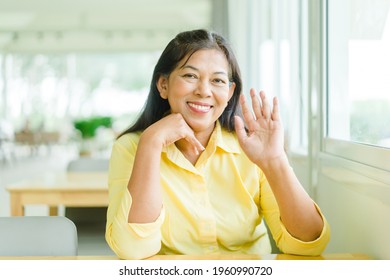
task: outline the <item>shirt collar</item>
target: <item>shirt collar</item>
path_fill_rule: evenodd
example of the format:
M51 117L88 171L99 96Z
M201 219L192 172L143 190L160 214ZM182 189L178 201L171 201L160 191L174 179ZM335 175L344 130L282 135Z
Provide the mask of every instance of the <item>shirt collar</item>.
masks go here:
M225 129L221 127L221 126L218 120L217 122L213 134L210 139L209 144L209 145L212 144L211 141L213 137L217 147L229 153L240 153L241 149L239 145L237 137L235 133L236 132L229 132Z
M228 132L226 129L222 128L219 121L217 121L213 132L211 136L208 144L206 148L207 150L207 147L212 146L217 147L229 153L237 153L237 154L241 153L241 149L239 145L237 137L235 133L236 132ZM174 144L164 147L162 151L163 152L167 153L168 151L172 152L172 148L174 148Z

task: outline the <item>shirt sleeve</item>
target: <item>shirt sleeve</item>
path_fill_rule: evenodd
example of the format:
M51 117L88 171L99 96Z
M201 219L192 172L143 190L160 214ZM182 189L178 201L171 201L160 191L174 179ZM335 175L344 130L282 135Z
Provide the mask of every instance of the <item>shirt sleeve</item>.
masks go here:
M155 222L151 223L128 223L128 215L132 202L132 198L127 188L133 165L137 144L128 134L118 139L113 146L110 161L108 184L109 188L109 200L105 238L110 247L117 255L120 259L141 259L152 256L159 252L161 245L161 233L160 228L164 219L164 208Z
M263 173L260 182L261 188L260 207L269 228L278 247L283 253L290 254L313 256L320 255L324 250L330 239L330 228L328 223L317 204L313 201L314 204L317 210L324 222L324 226L320 235L317 239L308 242L302 241L292 236L285 227L280 218L279 208L270 186Z

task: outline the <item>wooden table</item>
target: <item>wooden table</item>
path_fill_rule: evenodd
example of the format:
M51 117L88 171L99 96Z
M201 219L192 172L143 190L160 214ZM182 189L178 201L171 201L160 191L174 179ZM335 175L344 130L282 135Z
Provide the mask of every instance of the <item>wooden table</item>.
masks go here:
M31 204L44 204L50 206L50 215L58 215L58 205L78 207L102 207L108 205L108 185L107 187L108 174L99 172L77 172L73 173L59 173L43 174L36 178L9 185L6 190L10 193L11 216L24 216L24 206Z
M364 254L338 253L336 254L326 254L318 256L311 257L305 256L301 256L285 254L272 254L264 255L246 254L202 255L156 255L144 260L371 260L371 258ZM6 260L4 259L13 260L23 259L26 260L119 260L119 258L115 256L107 256L98 255L94 256L59 256L54 257L38 256L25 256L21 257L15 256L8 257L4 256L0 256L0 260Z

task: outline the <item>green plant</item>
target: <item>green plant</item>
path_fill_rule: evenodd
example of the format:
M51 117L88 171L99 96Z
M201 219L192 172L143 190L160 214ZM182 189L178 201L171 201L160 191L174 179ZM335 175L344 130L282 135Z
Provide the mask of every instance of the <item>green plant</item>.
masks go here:
M112 118L107 116L97 116L86 119L85 119L76 120L73 122L75 129L79 130L83 139L88 139L93 138L96 134L96 130L100 127L106 127L108 128L112 126Z

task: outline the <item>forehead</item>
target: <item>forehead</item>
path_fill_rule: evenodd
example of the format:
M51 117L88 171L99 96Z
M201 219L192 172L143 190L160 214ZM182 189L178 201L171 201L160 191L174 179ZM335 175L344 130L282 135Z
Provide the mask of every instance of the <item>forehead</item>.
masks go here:
M200 49L191 54L184 57L178 64L179 69L183 68L187 66L193 66L197 68L210 67L215 67L222 68L226 70L230 69L229 63L225 55L221 50L215 49Z

